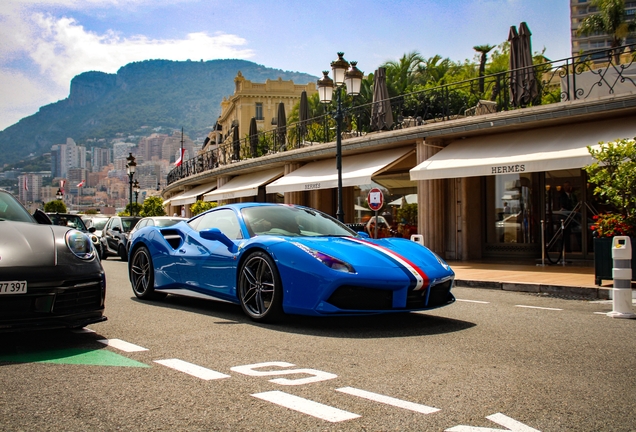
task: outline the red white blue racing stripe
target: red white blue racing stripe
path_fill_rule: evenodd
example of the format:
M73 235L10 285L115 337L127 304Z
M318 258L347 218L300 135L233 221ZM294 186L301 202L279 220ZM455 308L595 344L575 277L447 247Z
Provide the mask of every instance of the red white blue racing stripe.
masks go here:
M368 246L397 262L409 274L415 278L415 285L412 290L421 290L427 287L429 283L429 279L422 269L403 256L389 249L371 242L357 238L351 237L345 237L345 239Z

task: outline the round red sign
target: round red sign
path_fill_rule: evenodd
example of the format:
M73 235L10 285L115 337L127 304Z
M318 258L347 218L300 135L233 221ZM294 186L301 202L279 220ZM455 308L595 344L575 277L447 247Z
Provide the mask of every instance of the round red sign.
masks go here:
M374 188L369 191L367 198L367 202L371 210L377 211L381 209L383 205L383 194L381 190L377 188Z

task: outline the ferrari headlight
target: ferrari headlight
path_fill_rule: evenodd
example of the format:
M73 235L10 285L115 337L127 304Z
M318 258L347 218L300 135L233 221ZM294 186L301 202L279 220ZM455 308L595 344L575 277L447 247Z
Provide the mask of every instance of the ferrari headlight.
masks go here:
M434 252L431 251L431 252L435 257L439 263L445 270L449 270L450 267L449 266L445 261Z
M352 266L348 263L324 253L310 248L304 245L299 243L293 242L299 248L311 255L323 264L330 268L334 270L343 272L348 273L356 273Z
M94 249L91 241L88 236L81 232L76 230L70 230L66 232L65 237L66 243L71 252L80 259L87 260L94 258Z

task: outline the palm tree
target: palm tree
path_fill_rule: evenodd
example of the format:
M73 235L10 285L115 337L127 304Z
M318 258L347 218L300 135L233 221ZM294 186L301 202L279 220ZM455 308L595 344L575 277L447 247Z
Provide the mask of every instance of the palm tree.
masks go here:
M418 68L424 60L418 52L415 51L405 54L397 61L389 61L381 65L386 68L387 86L390 97L406 93L407 91L415 81Z
M484 79L485 71L487 60L487 54L496 47L492 45L479 45L472 48L480 54L479 77L480 77L479 82L479 90L480 94L484 94Z
M625 19L625 0L592 0L591 4L598 9L598 13L589 16L583 19L577 31L578 35L587 36L596 33L606 34L612 37L611 47L614 51L614 55L616 63L620 63L620 54L618 48L623 45L626 37L636 29L636 22L627 22Z

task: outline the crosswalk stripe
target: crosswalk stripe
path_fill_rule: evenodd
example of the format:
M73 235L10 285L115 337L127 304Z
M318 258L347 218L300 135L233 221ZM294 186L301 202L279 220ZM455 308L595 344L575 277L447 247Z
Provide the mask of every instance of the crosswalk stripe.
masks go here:
M252 396L299 412L331 422L339 422L354 419L360 417L360 415L349 412L313 401L279 391L270 391L254 394Z
M424 405L406 401L391 397L371 392L350 387L335 389L340 392L374 401L409 410L425 414L430 414L441 410L439 409Z
M131 352L148 351L148 349L119 339L101 339L97 341L106 345L120 350L126 352Z
M546 310L561 311L564 309L556 308L540 307L536 306L520 305L515 305L516 307L523 308L535 309Z
M178 359L166 359L164 360L155 360L154 362L184 373L185 373L204 380L213 380L217 379L230 378L230 376L213 370L209 369Z

